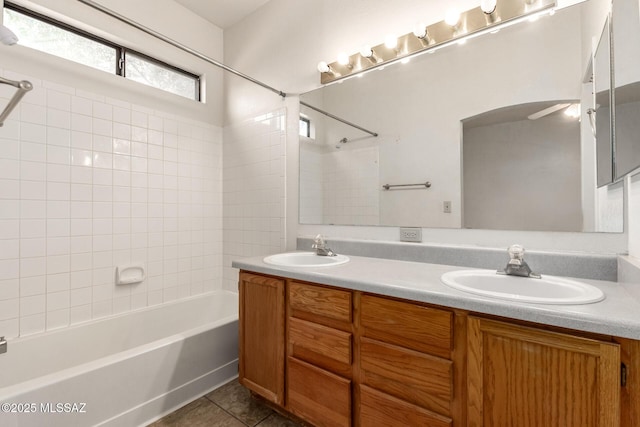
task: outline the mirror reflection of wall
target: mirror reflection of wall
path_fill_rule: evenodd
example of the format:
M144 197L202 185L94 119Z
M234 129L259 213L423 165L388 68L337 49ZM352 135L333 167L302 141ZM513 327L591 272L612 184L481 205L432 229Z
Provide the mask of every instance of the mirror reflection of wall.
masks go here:
M463 191L462 120L506 107L525 104L584 99L585 88L581 80L586 67L583 63L584 46L601 32L605 16L593 19L598 28L586 35L582 22L592 10L584 8L595 0L567 8L533 22L515 26L428 54L412 58L408 64L396 64L367 73L363 78L354 78L301 95L301 100L379 133L375 139L325 118L315 118L317 130L315 138L301 141L300 223L327 224L440 227L458 228L467 226L466 195ZM576 157L574 149L570 162L563 166L555 158L565 158L564 154L545 155L552 158L546 166L547 172L553 165L573 171L573 176L564 178L575 191L565 199L573 213L562 225L534 226L527 224L527 215L513 215L522 222L497 224L496 229L587 231L601 230L597 226L601 207L596 198L595 146L592 135L585 141L583 122L578 147L578 168L574 167ZM362 160L376 158L354 153L359 149L372 149L377 154L377 180L372 167L369 182L357 190L346 173L336 168L321 177L310 178L311 164L320 165L319 159L333 159L324 163L340 164L346 168ZM383 190L382 185L426 182L432 182L431 188ZM477 196L488 198L496 188L489 184ZM526 173L521 180L523 190L535 186ZM364 139L335 148L343 137ZM497 205L485 212L497 218L504 209ZM342 198L346 196L359 199L358 206L347 206ZM342 175L332 188L326 181L331 174ZM503 158L513 166L522 160L516 155ZM450 202L451 212L445 212L444 202ZM342 217L327 215L342 210ZM364 207L367 214L353 216ZM583 147L593 151L590 160ZM495 228L487 225L472 225L472 227ZM342 206L331 206L341 200ZM310 156L311 146L317 151ZM300 111L309 115L303 106ZM540 144L529 144L528 149Z
M609 184L613 181L613 155L610 100L611 98L611 60L609 20L607 20L600 36L594 57L593 83L595 94L595 119L597 166L597 185L600 187Z
M485 113L463 121L463 227L483 229L518 229L534 231L583 231L583 221L581 209L580 154L579 100L561 100L513 106Z

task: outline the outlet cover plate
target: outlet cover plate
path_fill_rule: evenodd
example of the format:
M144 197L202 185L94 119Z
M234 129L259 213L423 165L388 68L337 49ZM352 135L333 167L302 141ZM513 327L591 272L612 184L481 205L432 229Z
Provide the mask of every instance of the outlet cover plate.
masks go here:
M422 229L418 227L404 227L400 229L400 241L405 242L422 242Z

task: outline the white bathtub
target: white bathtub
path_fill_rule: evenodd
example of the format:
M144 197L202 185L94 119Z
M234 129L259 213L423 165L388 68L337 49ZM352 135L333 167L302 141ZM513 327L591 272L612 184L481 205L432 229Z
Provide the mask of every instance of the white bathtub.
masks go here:
M238 302L236 293L221 291L192 298L34 336L9 340L7 353L0 355L0 427L21 426L131 426L144 425L221 385L237 376Z

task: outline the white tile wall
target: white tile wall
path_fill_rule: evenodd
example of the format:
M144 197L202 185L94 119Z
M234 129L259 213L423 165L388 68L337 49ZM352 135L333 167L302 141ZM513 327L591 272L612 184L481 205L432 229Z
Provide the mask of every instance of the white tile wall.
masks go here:
M334 224L373 225L379 224L379 201L381 188L379 182L379 153L377 147L350 149L345 148L329 152L323 155L323 205L324 218L323 223Z
M286 110L282 109L249 119L240 123L225 127L223 152L224 156L223 181L224 217L223 221L224 235L224 289L237 291L238 270L231 268L232 259L281 252L286 248L285 233L285 150Z
M310 142L306 142L301 136L299 156L300 184L299 193L299 221L303 224L320 224L324 223L323 212L323 166L325 154L315 149Z
M118 100L4 71L5 77L20 80L27 78L35 85L0 129L0 335L12 337L37 333L169 301L220 288L222 282L222 131L217 127L130 104L128 100ZM114 285L115 265L131 262L143 263L147 267L148 279L141 284L123 287ZM12 92L3 89L0 93L0 109L4 107Z

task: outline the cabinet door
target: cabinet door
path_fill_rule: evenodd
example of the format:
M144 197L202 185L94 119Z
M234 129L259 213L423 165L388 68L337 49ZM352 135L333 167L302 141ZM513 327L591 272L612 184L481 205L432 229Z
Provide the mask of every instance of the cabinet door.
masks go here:
M490 426L518 427L523 426L570 427L612 427L620 425L620 348L617 344L509 324L485 319L470 317L468 327L468 425L473 427Z
M241 273L239 284L239 324L240 328L239 347L239 377L240 383L270 401L280 405L284 404L285 341L284 281L267 277L245 273Z

